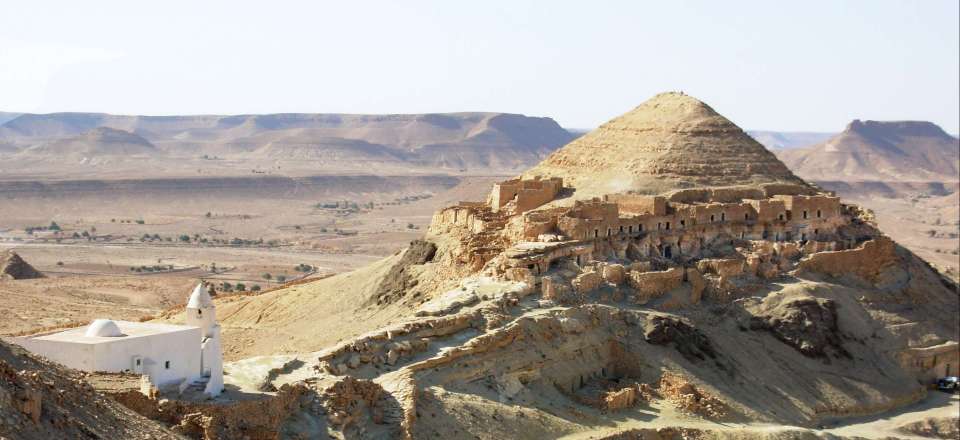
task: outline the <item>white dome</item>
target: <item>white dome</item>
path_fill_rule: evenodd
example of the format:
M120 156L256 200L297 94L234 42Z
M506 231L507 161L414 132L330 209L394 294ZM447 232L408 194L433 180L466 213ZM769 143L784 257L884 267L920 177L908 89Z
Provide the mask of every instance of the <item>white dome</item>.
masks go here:
M95 319L88 327L85 333L85 336L90 337L120 337L124 335L114 321L107 319Z

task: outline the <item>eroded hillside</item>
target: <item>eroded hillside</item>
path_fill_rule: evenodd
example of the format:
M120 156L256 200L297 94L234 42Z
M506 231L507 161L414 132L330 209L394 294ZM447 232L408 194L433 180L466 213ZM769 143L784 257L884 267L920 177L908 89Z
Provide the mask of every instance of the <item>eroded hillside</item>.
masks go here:
M485 202L461 203L437 212L426 235L401 252L359 271L252 296L217 299L228 350L276 366L255 385L261 390L282 389L288 383L306 383L315 396L269 429L289 435L329 435L340 438L528 438L579 437L626 438L644 435L638 428L661 429L665 438L676 438L669 426L723 433L737 426L760 431L765 424L814 427L827 421L899 408L924 398L928 381L958 364L957 286L878 230L870 213L800 180L763 148L740 139L741 131L703 104L685 95L663 94L582 139L603 139L614 127L622 143L606 157L602 142L573 143L524 176L495 184ZM695 146L718 160L683 160ZM604 163L614 171L585 173L583 163ZM621 161L635 147L642 162ZM251 360L233 363L236 379ZM657 154L640 145L668 145ZM619 177L627 186L606 180Z

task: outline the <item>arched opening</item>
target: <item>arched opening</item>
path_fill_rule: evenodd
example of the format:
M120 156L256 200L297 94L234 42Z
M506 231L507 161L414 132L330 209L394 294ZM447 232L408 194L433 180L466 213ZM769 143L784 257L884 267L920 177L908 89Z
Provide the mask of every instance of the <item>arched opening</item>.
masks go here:
M778 219L779 221L783 221L784 219L784 214L782 213L778 215Z

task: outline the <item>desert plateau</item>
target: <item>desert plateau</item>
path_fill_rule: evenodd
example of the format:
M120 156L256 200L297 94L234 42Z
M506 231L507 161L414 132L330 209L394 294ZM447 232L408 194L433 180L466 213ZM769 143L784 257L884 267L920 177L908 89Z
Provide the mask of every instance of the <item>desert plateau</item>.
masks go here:
M0 26L0 440L307 440L540 440L960 440L960 100L960 4L950 0L850 2L529 2L243 1L95 2L39 1L6 4Z

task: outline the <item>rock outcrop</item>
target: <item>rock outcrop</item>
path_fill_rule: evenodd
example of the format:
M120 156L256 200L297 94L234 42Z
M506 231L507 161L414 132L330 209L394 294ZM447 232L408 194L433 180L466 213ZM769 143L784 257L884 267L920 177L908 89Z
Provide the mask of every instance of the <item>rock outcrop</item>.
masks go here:
M57 438L133 438L176 439L181 438L158 423L147 419L118 403L98 393L86 382L81 374L45 360L35 357L19 347L0 341L0 438L43 440Z
M0 280L5 279L10 279L17 280L43 278L42 274L21 258L18 254L13 251L8 251L0 257Z
M806 356L815 357L825 357L829 355L851 357L843 345L838 326L838 316L835 302L828 299L808 297L783 301L753 317L749 327L754 330L765 330L770 332L778 339L794 348Z

